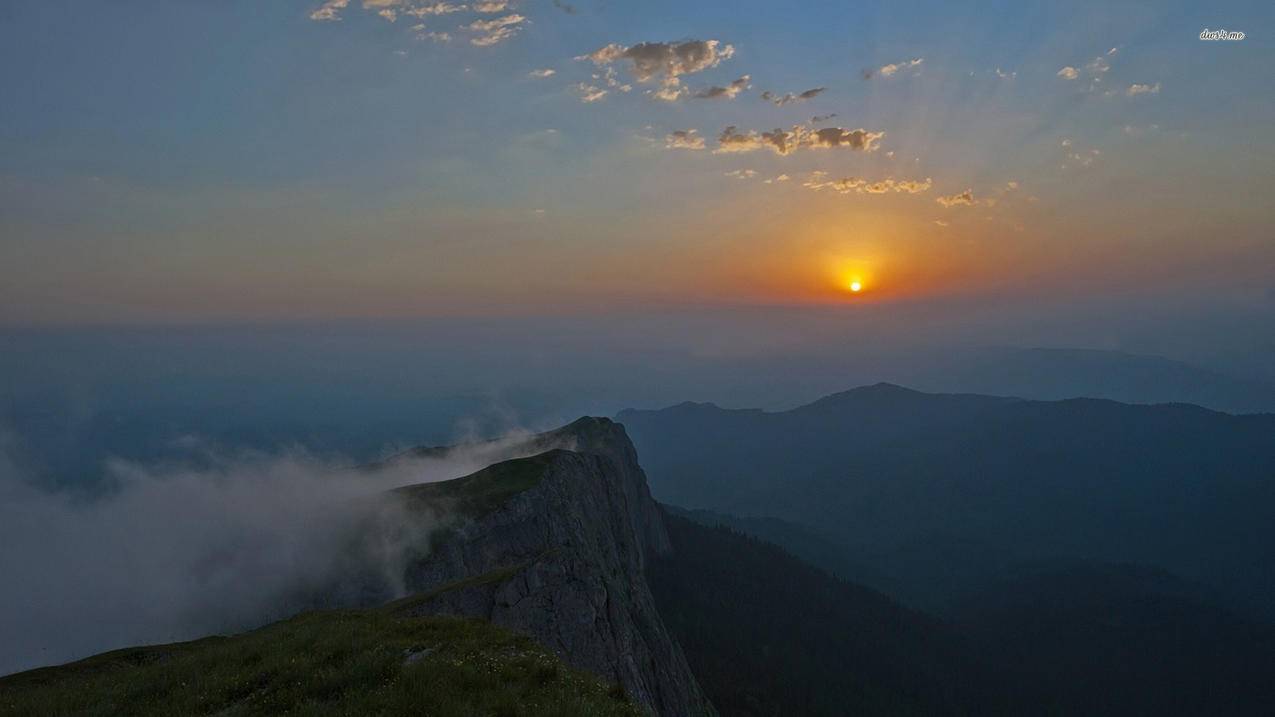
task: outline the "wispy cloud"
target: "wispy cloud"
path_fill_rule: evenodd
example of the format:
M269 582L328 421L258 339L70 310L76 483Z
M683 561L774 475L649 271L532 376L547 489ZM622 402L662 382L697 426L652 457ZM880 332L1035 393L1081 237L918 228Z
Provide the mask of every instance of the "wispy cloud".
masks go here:
M761 98L777 106L783 106L791 103L806 101L812 99L825 91L826 87L819 87L806 90L795 94L790 92L782 95L777 95L771 92L767 91L762 92Z
M767 149L783 157L801 149L829 149L840 148L868 152L875 151L886 132L875 132L860 128L852 130L836 127L814 129L803 125L797 125L788 130L780 129L760 132L752 131L743 132L733 125L728 127L719 135L717 153L741 153Z
M1131 97L1146 94L1158 94L1161 88L1161 84L1157 82L1153 84L1140 84L1136 83L1129 86L1125 92L1126 95Z
M959 193L937 197L935 201L947 209L956 206L971 206L977 203L971 189L967 189Z
M705 141L703 137L699 135L697 130L693 129L673 131L665 137L665 147L671 149L698 150L705 150Z
M875 69L868 69L863 72L864 79L870 79L875 76L879 76L885 78L890 78L901 72L908 70L919 71L920 66L924 63L924 58L919 57L910 60L906 60L896 63L890 63Z
M749 75L744 75L725 86L713 86L696 91L692 96L701 99L733 99L743 92L750 88L750 81L751 79Z
M857 177L849 177L837 179L829 179L826 172L816 171L803 183L804 187L817 191L828 190L843 194L875 194L898 193L916 194L927 191L932 187L932 181L929 177L922 180L896 180L892 178L872 181Z
M528 76L532 78L541 79L552 77L556 74L556 70L549 68L545 68L543 69L539 69L533 70L528 73Z
M477 20L463 27L465 29L479 34L470 40L471 44L482 47L495 45L516 35L527 20L524 16L516 13L489 20Z

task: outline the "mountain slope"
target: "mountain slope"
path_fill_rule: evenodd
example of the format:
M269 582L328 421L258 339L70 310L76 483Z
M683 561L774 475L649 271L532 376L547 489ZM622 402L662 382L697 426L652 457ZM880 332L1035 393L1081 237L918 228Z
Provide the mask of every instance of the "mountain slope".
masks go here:
M480 621L437 617L406 617L386 608L373 610L307 613L239 636L206 638L194 642L119 650L60 667L45 668L0 678L0 715L155 715L276 715L280 714L339 715L361 714L466 716L479 714L562 715L607 715L635 717L642 712L618 690L592 674L569 669L536 642Z
M1160 565L1184 576L1212 584L1249 609L1275 616L1275 415L1234 416L1180 404L1145 406L1086 399L1049 402L966 395L927 394L881 384L837 394L785 413L723 409L707 404L684 404L660 411L624 411L620 416L641 453L656 497L669 503L742 515L771 516L815 527L837 539L860 562L884 575L886 586L914 604L938 608L1021 562L1057 558Z
M671 514L666 520L675 550L651 563L650 581L662 614L684 649L699 679L723 715L981 715L1003 713L1028 704L1005 685L993 682L992 671L976 663L956 633L932 618L902 606L878 592L837 579L798 560L774 546L739 534L725 527L709 527Z
M1035 685L1043 703L1064 714L1107 715L1149 714L1220 715L1275 714L1275 627L1250 621L1212 604L1208 591L1159 570L1129 565L1047 565L1025 570L967 601L956 610L957 623L986 658L1000 660L1002 674L1018 683Z
M420 593L402 608L412 615L449 614L477 617L532 636L564 659L570 665L619 681L635 700L661 714L692 715L712 712L675 641L668 635L643 576L647 561L671 549L661 513L647 491L644 476L622 427L606 419L582 419L569 426L509 447L516 454L555 445L568 446L502 462L459 480L405 487L395 492L412 514L439 526L431 550L410 566L404 578L408 593ZM479 575L496 576L442 593L430 592L435 588Z

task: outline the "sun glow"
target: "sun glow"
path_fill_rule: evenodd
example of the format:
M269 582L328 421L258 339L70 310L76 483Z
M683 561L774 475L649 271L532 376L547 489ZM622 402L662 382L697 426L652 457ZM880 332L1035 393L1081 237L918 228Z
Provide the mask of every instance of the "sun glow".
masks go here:
M852 280L849 285L850 291L855 292L860 292L862 289L862 283L857 280Z

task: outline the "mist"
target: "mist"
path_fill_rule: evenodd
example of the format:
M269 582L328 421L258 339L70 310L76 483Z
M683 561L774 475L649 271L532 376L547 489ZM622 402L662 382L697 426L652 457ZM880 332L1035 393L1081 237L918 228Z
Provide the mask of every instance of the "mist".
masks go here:
M459 477L495 461L508 442L451 451L443 458L394 460L376 471L351 470L347 460L316 456L300 448L271 452L211 449L191 438L187 461L150 466L117 460L106 466L110 487L104 493L52 492L34 486L6 455L0 455L0 563L5 571L0 591L0 674L62 662L129 645L170 642L249 629L305 609L379 603L403 595L402 575L409 560L427 550L431 520L418 514L409 515L385 492L399 486Z

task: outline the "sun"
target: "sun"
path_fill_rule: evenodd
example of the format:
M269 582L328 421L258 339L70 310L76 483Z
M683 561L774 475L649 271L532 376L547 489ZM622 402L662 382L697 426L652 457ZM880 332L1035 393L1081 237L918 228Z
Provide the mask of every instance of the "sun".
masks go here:
M849 284L849 288L851 292L860 292L862 289L862 284L859 280L854 280Z

